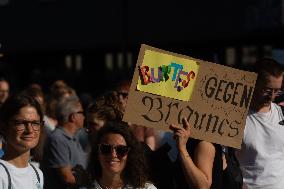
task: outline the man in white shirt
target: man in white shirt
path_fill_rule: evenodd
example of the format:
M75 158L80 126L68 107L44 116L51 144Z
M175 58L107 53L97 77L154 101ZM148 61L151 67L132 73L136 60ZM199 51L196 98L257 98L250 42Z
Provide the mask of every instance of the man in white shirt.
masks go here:
M237 155L242 169L244 180L244 188L253 189L284 189L284 126L281 122L284 118L281 108L273 102L274 98L281 92L281 88L283 77L283 67L272 59L266 58L256 62L256 72L258 73L258 77L253 97L246 121L246 126L244 132L243 144L241 150L237 151Z

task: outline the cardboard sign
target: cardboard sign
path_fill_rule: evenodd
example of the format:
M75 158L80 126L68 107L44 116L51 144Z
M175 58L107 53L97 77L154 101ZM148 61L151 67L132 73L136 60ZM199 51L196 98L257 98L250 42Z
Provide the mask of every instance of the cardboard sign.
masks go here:
M169 125L173 123L182 125L181 121L183 117L187 118L191 126L191 137L194 138L237 148L240 148L247 114L257 77L255 73L243 71L177 54L144 45L142 45L140 51L129 94L126 109L123 120L132 123L158 129L169 130Z
M185 101L189 101L195 84L196 78L198 72L199 66L196 61L191 60L166 54L163 54L159 52L149 50L145 52L144 59L142 63L142 66L138 66L139 70L140 79L138 81L137 90L172 98Z

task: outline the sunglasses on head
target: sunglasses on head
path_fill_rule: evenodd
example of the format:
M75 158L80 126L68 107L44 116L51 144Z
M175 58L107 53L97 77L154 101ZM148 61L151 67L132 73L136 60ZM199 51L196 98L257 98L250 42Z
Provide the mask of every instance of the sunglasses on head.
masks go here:
M112 152L112 150L115 150L117 155L117 156L122 157L123 157L129 152L130 148L130 147L123 145L111 146L113 145L107 144L99 144L99 152L100 150L101 154L106 155L110 155Z

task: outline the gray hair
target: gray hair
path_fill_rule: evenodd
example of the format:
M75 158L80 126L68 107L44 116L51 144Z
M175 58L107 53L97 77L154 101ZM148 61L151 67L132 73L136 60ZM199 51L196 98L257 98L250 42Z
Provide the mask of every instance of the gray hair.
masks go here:
M69 119L70 115L78 111L79 111L78 106L78 105L80 102L78 97L73 95L72 96L66 97L61 99L58 103L56 107L56 117L59 123L65 123L69 121Z

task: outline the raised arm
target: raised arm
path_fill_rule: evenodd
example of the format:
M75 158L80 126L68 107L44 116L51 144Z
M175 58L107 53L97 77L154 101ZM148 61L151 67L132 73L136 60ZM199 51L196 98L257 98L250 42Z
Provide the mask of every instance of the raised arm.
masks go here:
M183 128L175 125L170 125L170 129L174 131L174 135L177 142L177 146L180 154L180 162L187 182L189 186L192 186L192 188L201 189L209 189L212 183L212 171L215 154L215 149L213 145L209 142L201 141L197 146L194 152L194 157L191 157L187 151L186 144L190 136L190 127L186 119L183 119Z

